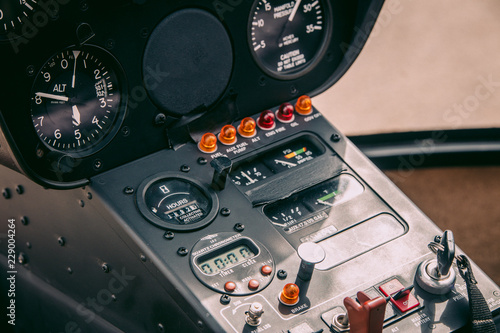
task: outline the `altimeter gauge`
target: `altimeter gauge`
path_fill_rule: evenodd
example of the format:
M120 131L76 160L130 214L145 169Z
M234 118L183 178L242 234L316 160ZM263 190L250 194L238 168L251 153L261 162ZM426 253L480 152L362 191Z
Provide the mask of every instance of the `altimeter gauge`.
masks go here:
M36 133L47 148L73 156L84 156L94 153L108 143L117 132L125 111L125 80L123 72L115 58L105 50L95 46L69 47L52 56L39 71L32 88L31 97L31 116Z

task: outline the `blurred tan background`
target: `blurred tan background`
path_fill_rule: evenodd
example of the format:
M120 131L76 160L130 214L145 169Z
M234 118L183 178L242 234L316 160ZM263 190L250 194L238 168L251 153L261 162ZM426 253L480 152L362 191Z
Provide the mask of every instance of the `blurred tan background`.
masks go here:
M500 0L464 1L440 0L431 1L401 0L387 0L367 44L354 64L340 81L324 93L313 99L315 106L337 127L345 134L350 135L442 129L500 127ZM417 169L402 178L397 170L385 172L442 230L451 229L454 233L456 242L496 283L500 285L500 166L482 166L471 168L455 167L424 169Z
M354 64L337 84L313 100L316 107L336 126L345 134L354 135L385 132L479 127L500 127L500 0L463 1L443 0L427 1L405 0L387 0L367 44Z

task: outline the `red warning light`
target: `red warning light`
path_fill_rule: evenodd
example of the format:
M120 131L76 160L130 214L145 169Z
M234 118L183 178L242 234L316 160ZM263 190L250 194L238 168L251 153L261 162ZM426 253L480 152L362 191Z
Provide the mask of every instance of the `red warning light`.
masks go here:
M284 123L289 123L293 121L294 119L294 107L289 103L282 103L278 111L276 112L276 116L278 120Z
M257 123L260 128L264 130L271 130L275 128L275 117L273 112L269 110L266 110L261 113L258 119Z

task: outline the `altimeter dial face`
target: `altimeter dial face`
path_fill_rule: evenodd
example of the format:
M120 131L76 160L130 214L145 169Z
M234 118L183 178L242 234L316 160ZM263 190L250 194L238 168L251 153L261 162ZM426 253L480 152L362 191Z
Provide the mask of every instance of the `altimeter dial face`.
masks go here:
M48 60L39 72L35 80L31 94L31 113L33 124L37 134L45 145L50 149L77 156L88 155L96 151L106 144L117 131L125 110L124 79L120 66L108 52L100 48L92 46L71 47L56 54Z

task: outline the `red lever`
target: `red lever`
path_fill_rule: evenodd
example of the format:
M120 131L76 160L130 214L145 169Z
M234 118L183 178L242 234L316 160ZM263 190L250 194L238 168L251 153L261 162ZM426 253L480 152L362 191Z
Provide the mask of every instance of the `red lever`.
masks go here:
M361 291L357 293L357 298L360 303L357 302L349 297L344 298L344 305L347 310L350 327L350 333L381 333L383 328L384 315L387 302L384 297L379 297L372 299L364 292Z

